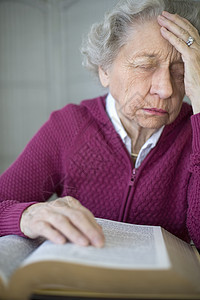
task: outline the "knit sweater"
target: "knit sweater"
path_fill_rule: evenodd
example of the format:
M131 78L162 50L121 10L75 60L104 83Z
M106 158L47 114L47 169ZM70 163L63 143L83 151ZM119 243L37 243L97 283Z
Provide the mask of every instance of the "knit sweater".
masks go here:
M134 169L130 156L118 134L115 130L105 111L105 96L83 101L80 105L70 104L59 110L52 113L49 119L32 139L18 158L0 177L0 235L14 234L23 235L20 229L20 218L23 211L31 204L46 201L54 192L59 197L70 195L77 199L97 217L137 224L156 225L161 226L173 234L188 242L192 239L198 248L200 248L200 114L192 115L192 108L185 102L177 119L171 124L166 126L155 148L151 150L138 169Z

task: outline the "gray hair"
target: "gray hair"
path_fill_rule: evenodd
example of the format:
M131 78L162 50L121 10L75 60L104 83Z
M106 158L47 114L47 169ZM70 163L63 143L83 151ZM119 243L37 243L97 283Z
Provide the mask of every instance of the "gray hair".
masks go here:
M112 64L120 49L127 41L131 29L138 25L156 18L159 15L165 10L171 13L176 13L190 21L197 29L200 33L200 3L192 0L120 0L117 4L111 11L105 14L104 22L93 24L87 38L83 42L81 50L84 57L83 64L86 68L92 71L98 76L98 67L100 66L106 71Z

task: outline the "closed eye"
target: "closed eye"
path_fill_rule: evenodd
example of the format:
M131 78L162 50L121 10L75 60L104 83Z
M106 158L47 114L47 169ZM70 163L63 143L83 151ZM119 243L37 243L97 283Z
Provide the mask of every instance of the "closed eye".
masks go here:
M136 68L137 68L148 71L154 71L156 67L155 65L149 64L140 64L142 65L137 65Z

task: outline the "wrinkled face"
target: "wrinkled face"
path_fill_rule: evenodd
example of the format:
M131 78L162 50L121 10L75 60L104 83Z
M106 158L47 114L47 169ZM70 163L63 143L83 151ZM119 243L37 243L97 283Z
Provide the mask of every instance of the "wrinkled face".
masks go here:
M142 127L147 128L159 128L164 125L169 124L175 120L179 113L181 108L184 95L184 66L180 54L160 34L160 27L156 21L151 21L139 26L132 32L128 41L120 50L111 67L107 71L99 70L100 79L103 86L108 86L110 91L116 102L116 107L121 120L125 118Z

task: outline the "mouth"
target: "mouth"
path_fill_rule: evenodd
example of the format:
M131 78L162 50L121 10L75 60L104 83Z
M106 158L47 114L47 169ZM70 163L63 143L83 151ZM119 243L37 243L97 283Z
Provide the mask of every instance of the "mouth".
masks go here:
M143 112L144 111L147 113L152 115L163 116L167 114L167 111L161 109L155 108L143 108Z

